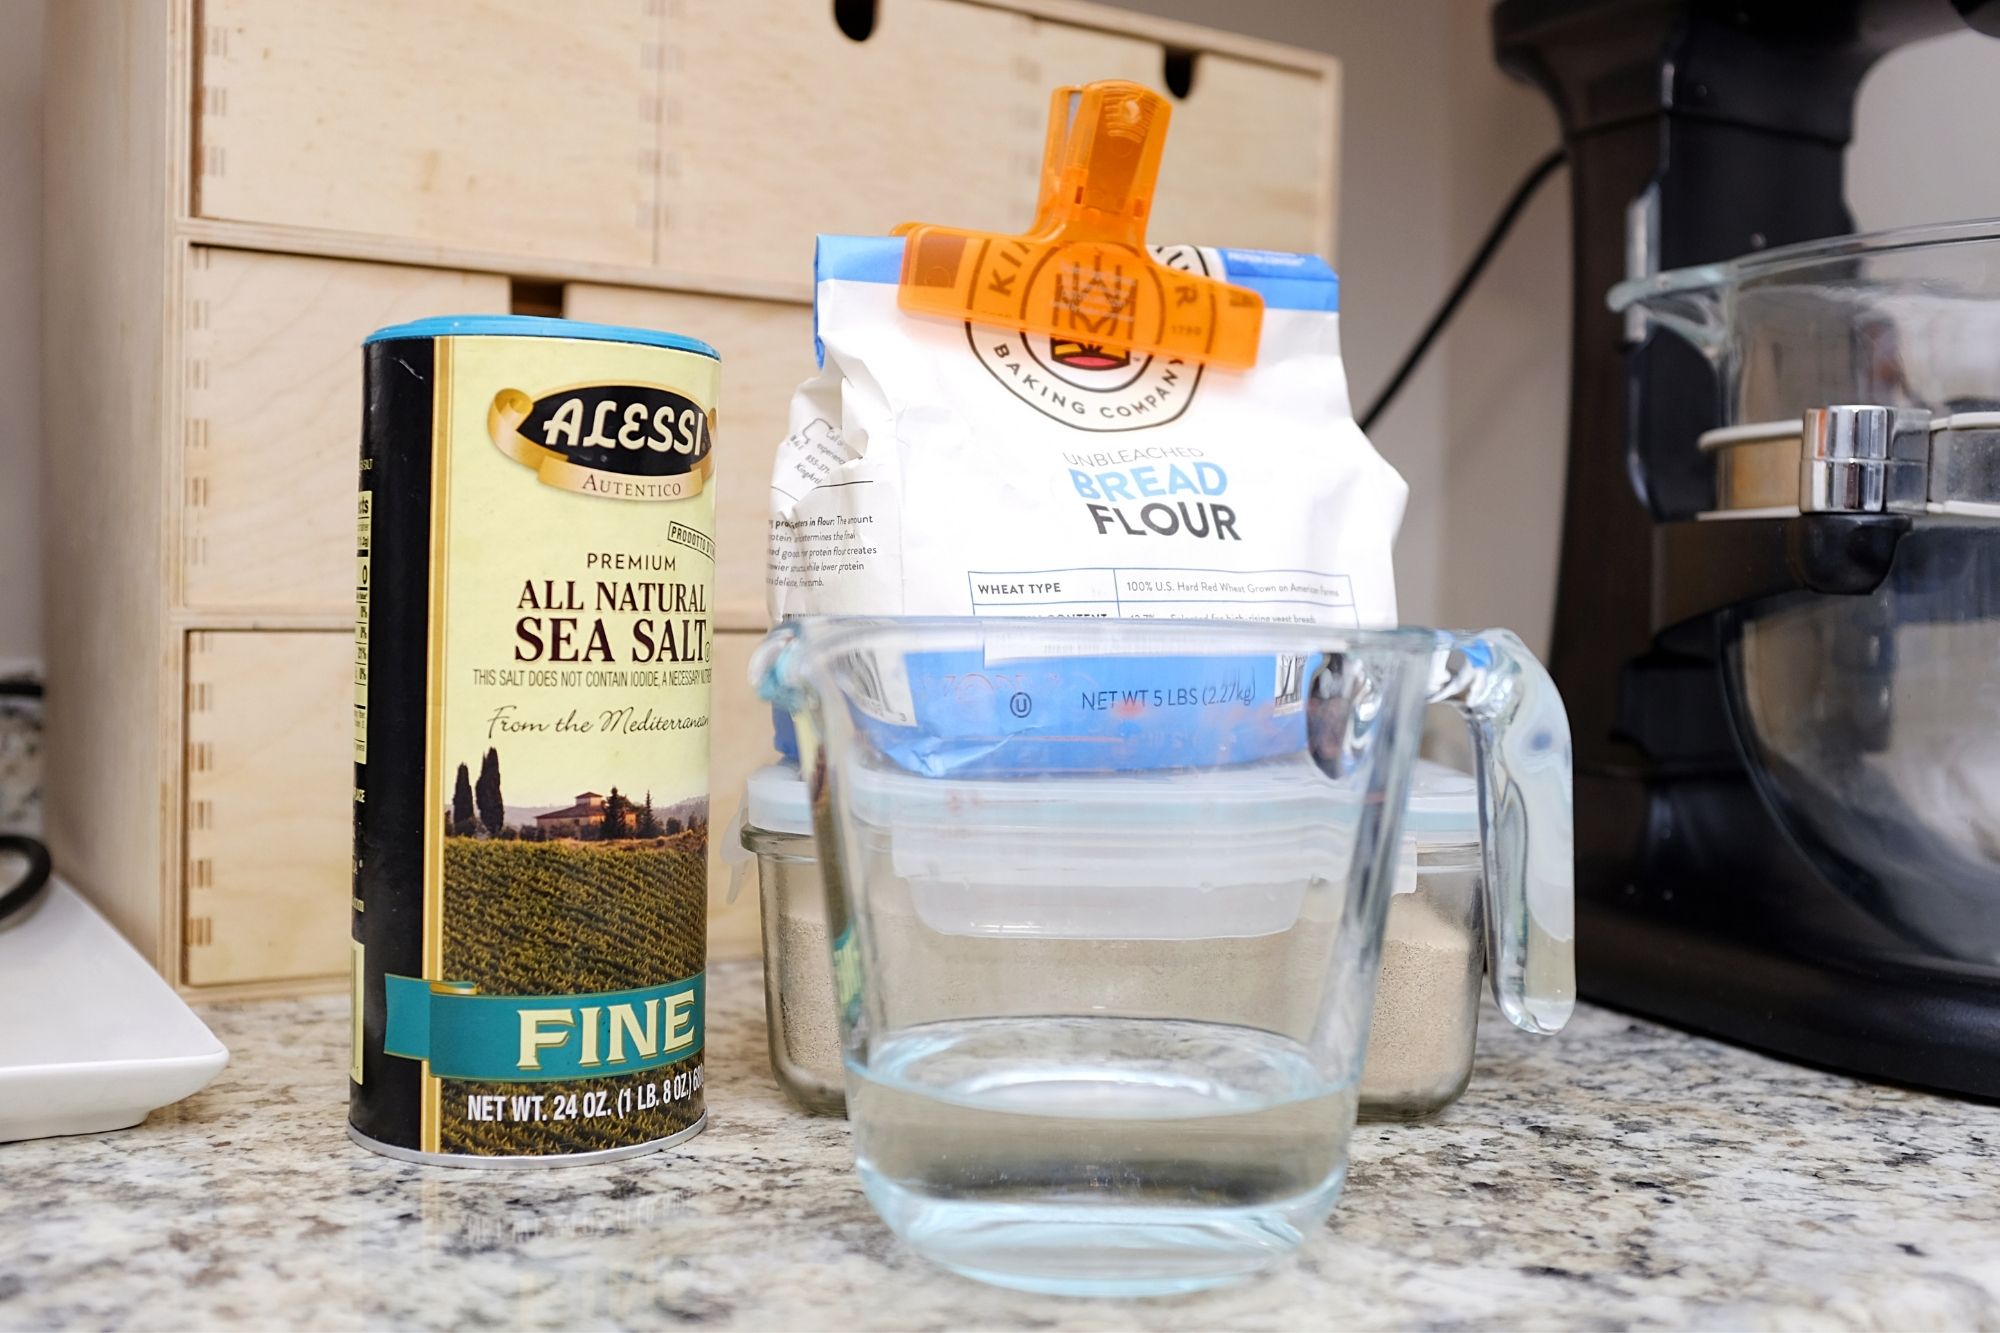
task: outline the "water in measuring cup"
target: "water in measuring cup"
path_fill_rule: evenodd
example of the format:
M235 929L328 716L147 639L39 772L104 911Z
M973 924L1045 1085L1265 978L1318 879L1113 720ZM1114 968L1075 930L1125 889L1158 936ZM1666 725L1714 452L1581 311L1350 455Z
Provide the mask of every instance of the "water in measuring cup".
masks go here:
M1226 1283L1285 1257L1328 1216L1344 1177L1356 1101L1352 1085L1330 1085L1300 1044L1272 1033L1213 1023L1100 1017L1025 1017L943 1022L913 1027L875 1045L866 1068L854 1064L849 1103L860 1175L870 1199L896 1232L926 1256L973 1277L1029 1290L1079 1294L1143 1294L1190 1290Z

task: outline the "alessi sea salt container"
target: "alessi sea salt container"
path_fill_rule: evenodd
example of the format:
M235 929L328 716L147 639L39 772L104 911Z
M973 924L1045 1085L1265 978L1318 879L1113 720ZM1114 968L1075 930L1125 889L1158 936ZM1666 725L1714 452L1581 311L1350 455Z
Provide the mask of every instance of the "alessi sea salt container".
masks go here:
M568 1164L646 1152L695 1134L705 1122L703 1039L710 666L709 608L714 578L712 457L719 358L706 344L677 335L537 318L472 316L421 321L375 332L364 346L365 405L358 495L350 1136L388 1156L457 1165Z

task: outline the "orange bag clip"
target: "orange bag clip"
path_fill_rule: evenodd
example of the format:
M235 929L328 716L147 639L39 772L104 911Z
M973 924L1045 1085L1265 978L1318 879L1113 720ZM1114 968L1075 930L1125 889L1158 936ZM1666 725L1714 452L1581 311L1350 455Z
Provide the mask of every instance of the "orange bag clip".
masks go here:
M1262 297L1250 290L1160 264L1144 246L1170 110L1165 98L1133 82L1105 81L1055 91L1034 223L1027 234L1015 236L909 222L894 229L906 238L898 301L904 311L1038 333L1056 340L1057 346L1118 357L1137 351L1238 369L1255 365L1263 311Z

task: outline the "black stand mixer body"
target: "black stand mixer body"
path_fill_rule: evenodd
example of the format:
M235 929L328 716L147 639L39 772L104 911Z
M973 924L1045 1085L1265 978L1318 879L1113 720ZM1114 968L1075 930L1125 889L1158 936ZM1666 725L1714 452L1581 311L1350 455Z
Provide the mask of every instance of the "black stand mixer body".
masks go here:
M1575 741L1580 985L1591 998L1809 1062L1950 1091L2000 1097L2000 968L1945 956L1870 907L1868 877L1779 817L1730 664L1748 609L1876 594L1909 544L1910 518L1891 514L1820 514L1697 523L1715 501L1713 462L1695 447L1698 434L1721 424L1714 370L1689 344L1608 310L1605 293L1621 279L1853 231L1842 190L1855 95L1863 75L1885 51L1926 36L1991 24L2000 5L1968 0L1501 0L1492 19L1501 66L1540 87L1556 105L1569 158L1574 236L1573 374L1567 483L1551 667L1570 710ZM1943 537L1944 546L2000 584L2000 527Z

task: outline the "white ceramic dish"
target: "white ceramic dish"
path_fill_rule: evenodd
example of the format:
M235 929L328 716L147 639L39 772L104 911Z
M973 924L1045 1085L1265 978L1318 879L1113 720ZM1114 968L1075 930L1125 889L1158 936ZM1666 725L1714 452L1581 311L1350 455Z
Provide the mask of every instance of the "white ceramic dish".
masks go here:
M23 913L0 924L0 1011L30 1019L0 1024L0 1142L122 1129L138 1124L153 1109L176 1102L205 1087L228 1063L228 1051L133 948L69 886L58 878Z

